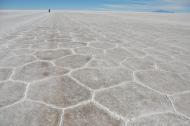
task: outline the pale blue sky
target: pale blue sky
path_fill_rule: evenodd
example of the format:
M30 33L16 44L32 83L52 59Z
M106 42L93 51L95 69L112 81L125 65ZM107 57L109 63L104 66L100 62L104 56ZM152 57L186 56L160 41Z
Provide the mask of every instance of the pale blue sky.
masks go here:
M190 0L0 0L0 9L49 9L47 8L55 9L84 10L106 10L125 11L138 11L143 12L141 11L168 12L190 12Z

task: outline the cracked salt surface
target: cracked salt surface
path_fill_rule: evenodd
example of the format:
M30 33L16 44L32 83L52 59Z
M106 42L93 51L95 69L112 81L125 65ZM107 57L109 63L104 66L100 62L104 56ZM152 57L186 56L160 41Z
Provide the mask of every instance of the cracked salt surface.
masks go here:
M73 12L65 12L48 14L44 12L13 12L9 11L7 16L1 14L0 25L5 30L0 32L0 126L10 126L14 125L25 126L74 126L78 125L83 126L142 126L190 126L190 82L189 78L190 68L190 47L189 43L190 25L188 22L190 18L189 14L126 13L88 12L83 13ZM178 20L183 17L189 17L184 20ZM20 24L12 27L16 23Z

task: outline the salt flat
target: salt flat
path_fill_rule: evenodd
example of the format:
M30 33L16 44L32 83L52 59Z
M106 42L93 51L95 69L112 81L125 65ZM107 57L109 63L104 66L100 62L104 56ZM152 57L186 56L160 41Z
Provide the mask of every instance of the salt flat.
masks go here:
M42 11L0 11L0 78L0 126L190 126L190 22L190 14L131 13L117 12L86 12L66 11L49 13Z

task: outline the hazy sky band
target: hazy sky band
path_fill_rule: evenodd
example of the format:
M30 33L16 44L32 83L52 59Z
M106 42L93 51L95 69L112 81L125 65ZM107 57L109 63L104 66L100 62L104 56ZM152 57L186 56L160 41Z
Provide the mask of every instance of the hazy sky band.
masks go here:
M165 12L190 12L190 0L0 0L0 9L47 9L49 8L54 9L58 9L85 10L110 10L129 11L146 11Z

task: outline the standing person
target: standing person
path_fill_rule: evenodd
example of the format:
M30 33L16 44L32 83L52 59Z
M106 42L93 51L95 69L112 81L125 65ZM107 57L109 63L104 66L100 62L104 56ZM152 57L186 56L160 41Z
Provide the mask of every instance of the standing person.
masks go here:
M49 12L50 14L50 10L49 8Z

